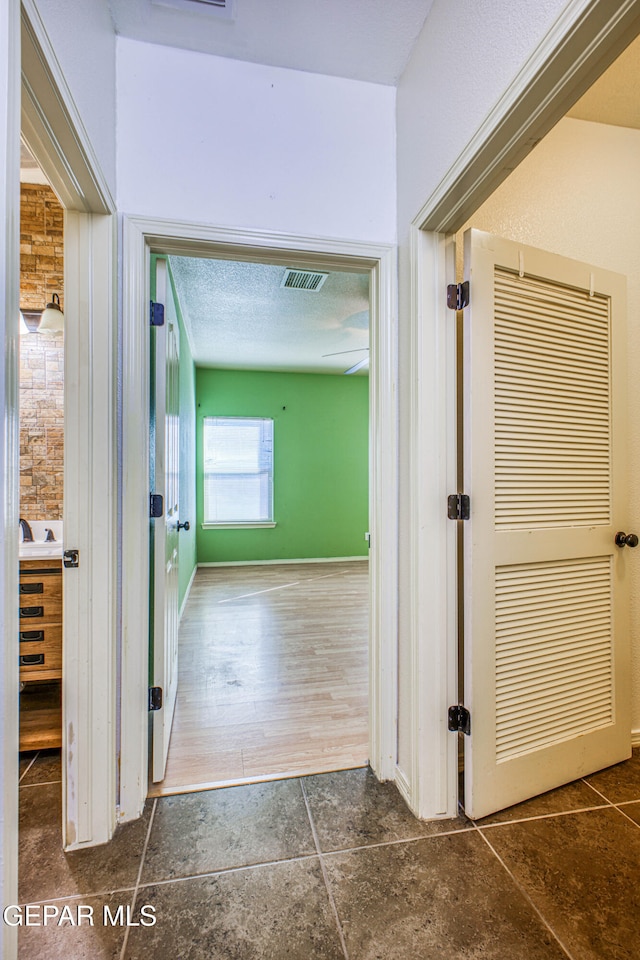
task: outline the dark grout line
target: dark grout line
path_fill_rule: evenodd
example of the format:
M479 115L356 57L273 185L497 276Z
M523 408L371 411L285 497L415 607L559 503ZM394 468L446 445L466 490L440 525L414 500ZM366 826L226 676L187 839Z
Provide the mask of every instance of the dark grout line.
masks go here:
M569 960L574 960L574 958L542 913L528 892L518 880L502 858L497 852L486 836L481 828L476 828L477 832L481 837L501 865L523 897L535 912L537 916Z
M308 817L313 838L316 848L326 890L329 902L334 918L343 953L345 960L349 960L349 955L339 915L331 887L329 877L323 857L315 824L312 816L304 783L301 778L299 782Z
M40 751L37 751L31 761L28 765L24 771L19 777L19 781L18 782L20 786L21 782L33 765L35 761L39 755Z

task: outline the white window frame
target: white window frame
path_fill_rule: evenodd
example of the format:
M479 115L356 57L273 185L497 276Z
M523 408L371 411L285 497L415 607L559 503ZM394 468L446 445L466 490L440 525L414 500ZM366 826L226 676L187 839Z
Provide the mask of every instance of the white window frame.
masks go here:
M202 478L203 482L203 520L202 529L265 528L272 528L276 526L274 518L274 458L273 454L274 434L274 418L264 417L210 415L204 417L202 426L203 456ZM207 426L210 421L247 422L259 422L271 424L271 455L269 467L270 481L269 511L267 518L215 520L209 518L207 512L207 487L206 450L206 434ZM240 471L236 471L235 475L242 476Z

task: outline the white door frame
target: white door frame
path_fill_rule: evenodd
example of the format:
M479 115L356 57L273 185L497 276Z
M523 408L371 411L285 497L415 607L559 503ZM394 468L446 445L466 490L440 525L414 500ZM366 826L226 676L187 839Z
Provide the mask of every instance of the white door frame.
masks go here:
M19 165L20 107L19 0L10 0L0 6L0 224L0 327L4 352L4 360L0 377L0 406L3 426L0 447L0 475L3 479L0 566L0 602L4 638L18 637L18 547L16 534L19 512L18 341L19 283ZM2 659L2 706L0 710L0 736L3 782L0 797L0 898L5 905L18 903L18 728L17 724L19 673L16 651L12 643L5 641ZM17 929L3 925L0 947L0 955L8 960L17 956Z
M63 756L63 836L66 850L108 841L115 826L115 504L115 298L114 293L115 233L113 224L115 205L33 0L22 0L22 36L14 32L19 29L20 5L11 0L13 46L8 60L12 74L7 103L19 125L22 92L22 134L65 206L65 408L73 410L65 425L65 545L80 549L80 567L65 581L65 632L63 648ZM10 446L4 473L11 508L4 517L5 592L12 591L18 563L17 516L19 496L17 447ZM5 351L5 432L8 424L13 442L17 421L17 351L14 345ZM14 763L7 754L18 752L18 727L16 711L6 721L3 740L5 755L5 795L16 798ZM7 276L7 313L12 327L16 324L19 289L18 244L4 253L12 271ZM18 668L16 656L4 676L4 705L17 704ZM19 142L12 143L8 167L18 204L12 215L19 219ZM17 634L17 602L5 602L5 637ZM17 833L16 807L7 805L4 824ZM16 850L13 841L7 845L7 865L15 869ZM22 87L20 91L20 53L22 64Z
M410 661L413 667L410 711L410 767L403 791L413 811L423 818L455 816L458 785L457 736L447 731L447 705L458 703L455 524L443 520L447 493L456 492L455 427L456 420L454 315L444 308L445 283L455 281L447 236L456 232L640 31L640 0L625 0L614 10L609 0L574 0L570 2L411 223L410 261L411 302L408 323L414 358L410 374L412 424L411 493L411 606ZM441 455L428 456L433 444ZM443 569L447 571L443 592Z
M370 762L380 780L395 778L397 727L397 442L396 265L394 248L380 245L279 234L126 216L123 225L123 439L123 502L122 605L123 627L121 721L122 739L119 819L128 820L139 816L147 795L148 747L148 598L149 594L148 517L149 481L148 455L149 391L149 334L148 313L149 263L150 253L191 255L343 270L371 271L370 469L370 517L372 541L370 556Z

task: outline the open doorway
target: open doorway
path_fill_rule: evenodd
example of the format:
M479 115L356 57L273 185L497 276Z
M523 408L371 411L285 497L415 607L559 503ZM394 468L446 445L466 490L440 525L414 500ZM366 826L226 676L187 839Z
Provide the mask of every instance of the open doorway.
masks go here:
M20 745L22 776L26 776L34 760L51 759L62 743L61 693L62 671L62 577L64 426L64 294L63 207L28 149L23 144L21 153L20 282L20 587Z
M368 762L368 639L369 629L368 522L369 424L369 273L291 269L276 263L169 257L166 315L173 314L180 331L180 595L179 684L165 776L150 788L150 795L360 766Z
M139 513L139 499L150 491L149 464L139 453L148 446L150 380L149 328L139 326L141 311L148 312L150 266L153 257L191 257L309 269L320 272L355 273L369 277L370 332L369 417L369 517L361 532L365 554L368 546L363 534L370 533L368 590L370 617L368 636L368 760L379 779L391 779L395 772L397 715L397 443L396 344L394 303L395 252L386 246L282 235L274 237L255 231L236 231L199 224L148 220L127 216L124 221L123 335L124 339L123 420L123 469L127 478L123 502L123 626L127 637L127 624L136 624L136 636L149 619L150 566L148 553L149 519ZM123 821L138 816L148 794L149 718L146 696L143 710L140 691L149 685L149 650L138 643L124 643L122 670L122 747L120 809ZM343 372L350 367L341 355L335 377L318 376L318 380L353 380ZM180 516L180 522L193 521L193 516Z

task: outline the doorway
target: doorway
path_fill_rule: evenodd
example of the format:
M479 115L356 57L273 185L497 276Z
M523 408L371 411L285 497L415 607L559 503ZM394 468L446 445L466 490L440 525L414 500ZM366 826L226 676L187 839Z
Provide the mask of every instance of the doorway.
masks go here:
M164 319L180 328L181 418L179 570L181 618L178 691L166 772L149 790L152 795L360 766L368 763L368 518L369 428L368 419L369 273L291 269L278 264L171 256L166 263L169 277ZM152 410L152 431L160 431ZM155 622L166 622L156 611Z
M61 688L62 684L62 569L64 438L64 259L63 208L28 149L22 144L21 156L20 279L20 600L20 747L23 776L34 760L40 763L62 748ZM51 305L45 317L45 303Z
M369 645L369 760L381 780L394 777L396 755L397 587L397 483L395 389L395 336L392 309L394 285L394 253L390 248L295 237L278 237L277 247L272 239L257 232L237 232L195 224L163 223L128 217L125 221L124 334L127 357L125 369L136 370L136 378L125 378L124 459L127 483L123 514L125 534L123 584L123 624L147 622L148 613L141 601L148 593L148 560L140 550L148 525L135 506L136 490L149 490L148 472L138 453L148 442L139 418L126 417L129 402L136 404L129 409L148 410L149 382L148 333L133 322L143 308L150 275L151 255L202 257L248 263L266 263L283 267L312 268L317 271L366 273L370 276L371 304L370 438L371 486L368 530L372 539L369 582L371 621ZM148 712L140 709L140 683L146 683L148 672L146 650L126 644L123 668L121 799L122 819L130 819L142 808L147 792L140 779L142 757L146 782Z

